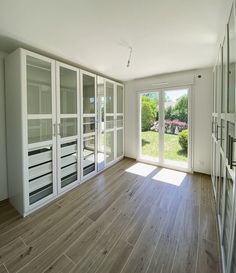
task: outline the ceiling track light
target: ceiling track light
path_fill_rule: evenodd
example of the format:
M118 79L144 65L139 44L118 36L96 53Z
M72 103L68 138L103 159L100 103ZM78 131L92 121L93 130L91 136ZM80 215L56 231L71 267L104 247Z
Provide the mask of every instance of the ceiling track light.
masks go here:
M129 56L126 67L129 68L130 66L131 58L133 49L131 49L133 48L129 46Z

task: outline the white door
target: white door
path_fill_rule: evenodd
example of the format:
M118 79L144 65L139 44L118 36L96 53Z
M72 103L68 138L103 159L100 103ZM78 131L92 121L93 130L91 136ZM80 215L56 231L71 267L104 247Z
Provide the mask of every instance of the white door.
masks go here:
M58 191L62 192L70 188L78 183L80 179L80 136L79 138L80 127L79 112L80 114L79 99L80 95L79 90L79 69L57 62L56 66L57 92L57 140L57 148L58 154L57 160L58 164L57 168L58 174Z

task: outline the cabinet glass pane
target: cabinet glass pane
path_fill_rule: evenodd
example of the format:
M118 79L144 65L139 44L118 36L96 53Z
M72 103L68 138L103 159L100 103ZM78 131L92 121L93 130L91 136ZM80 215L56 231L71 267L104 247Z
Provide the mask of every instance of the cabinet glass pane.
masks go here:
M76 72L63 67L60 67L60 113L63 114L76 114L77 112L77 76Z
M234 113L235 111L235 64L236 54L235 50L236 46L236 39L235 35L236 35L235 25L235 21L233 9L230 16L229 25L229 49L229 53L228 51L229 57L229 70L228 74L229 78L228 99L228 112L230 113Z
M84 134L88 133L95 132L95 117L84 117L83 120L83 132Z
M233 182L227 169L226 172L226 184L225 203L225 211L223 233L223 240L222 244L224 249L225 257L224 256L225 262L226 265L227 263L227 258L229 249L230 239L231 224L232 214L232 210L233 204L232 200L233 188Z
M78 165L77 167L78 149L76 140L71 142L61 144L61 186L62 188L76 181L77 181L77 173Z
M117 130L117 157L121 157L123 154L123 129L119 130Z
M224 152L225 150L225 120L221 120L221 136L220 137L221 147L223 150Z
M223 210L223 204L224 188L224 162L222 158L222 157L221 155L220 170L220 176L218 189L219 197L218 196L219 200L219 211L220 219L222 222Z
M118 128L123 127L123 116L117 116L117 126Z
M114 113L114 84L110 83L111 82L106 82L106 113Z
M63 118L61 119L60 134L62 138L72 136L76 136L77 134L77 118Z
M114 127L114 116L106 116L106 129L113 129Z
M28 151L29 181L29 205L33 204L53 193L53 166L52 161L53 157L52 152L52 146L44 147Z
M114 131L110 131L112 132L107 132L106 135L106 163L112 162L114 159Z
M52 140L52 120L50 119L31 119L33 120L28 120L28 143L31 144L33 143L45 141Z
M34 58L28 55L26 59L27 67L27 110L28 114L52 114L52 100L51 77L51 64L42 60Z
M97 167L98 171L99 171L105 168L105 157L104 132L104 100L105 102L104 93L104 80L102 77L98 77L97 82L97 97L98 107L97 111L98 125L98 138L97 157Z
M117 113L123 113L123 87L118 85L117 88Z
M217 83L216 92L217 108L217 113L220 113L221 111L221 102L222 86L222 65L221 60L222 62L221 50L220 50L218 58L217 67Z
M217 105L216 89L217 85L217 66L213 72L213 112L216 113Z
M83 142L83 176L85 176L94 171L95 169L95 136L91 136L87 137L84 137Z
M83 113L87 114L91 113L95 114L95 78L91 76L84 74L83 75Z
M235 137L235 127L234 123L228 122L227 123L227 151L226 155L228 159L229 161L229 158L228 158L230 153L232 151L232 147L230 152L230 148L230 137L236 138ZM233 149L233 154L232 156L233 162L236 158L236 153L235 149Z
M227 41L225 37L223 44L223 75L222 92L222 97L221 95L222 101L221 105L222 107L222 113L226 112L225 111L225 104L227 92L227 72L228 74L227 69Z

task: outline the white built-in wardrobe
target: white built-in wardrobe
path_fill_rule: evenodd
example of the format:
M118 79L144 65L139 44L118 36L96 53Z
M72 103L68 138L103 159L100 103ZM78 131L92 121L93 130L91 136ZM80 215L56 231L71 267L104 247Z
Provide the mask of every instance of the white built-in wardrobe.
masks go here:
M23 216L27 215L46 204L65 192L82 183L124 157L124 106L124 89L122 84L107 79L77 68L34 53L23 49L18 49L6 57L6 98L8 178L9 199L12 204Z

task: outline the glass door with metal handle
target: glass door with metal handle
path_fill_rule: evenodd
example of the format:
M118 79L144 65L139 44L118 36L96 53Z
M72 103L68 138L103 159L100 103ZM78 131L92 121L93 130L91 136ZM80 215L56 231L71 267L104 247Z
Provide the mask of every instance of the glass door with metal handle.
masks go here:
M79 148L79 108L79 69L57 62L56 64L57 78L57 137L58 159L58 191L62 192L66 190L79 183L80 178L79 173L80 160L79 153L80 149Z

